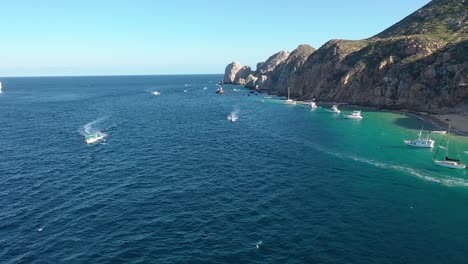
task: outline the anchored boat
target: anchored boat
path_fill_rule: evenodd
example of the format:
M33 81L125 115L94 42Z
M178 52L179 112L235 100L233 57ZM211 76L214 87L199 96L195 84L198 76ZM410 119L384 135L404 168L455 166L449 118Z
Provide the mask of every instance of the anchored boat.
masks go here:
M441 160L439 160L435 158L437 155L438 151L437 151L433 160L436 165L453 169L466 169L467 165L463 163L460 159L452 158L451 159L448 155L449 151L449 138L450 130L450 126L449 124L449 129L447 135L447 140L446 147L439 146L439 148L445 149L445 159Z
M418 139L412 140L403 140L406 145L414 147L431 148L433 148L435 143L435 141L433 140L428 136L426 139L422 138L422 130L419 132Z

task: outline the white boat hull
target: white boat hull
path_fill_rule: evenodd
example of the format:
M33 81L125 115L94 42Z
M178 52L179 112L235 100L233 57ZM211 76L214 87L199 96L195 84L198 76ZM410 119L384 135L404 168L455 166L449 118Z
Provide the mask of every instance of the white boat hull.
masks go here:
M364 118L361 116L346 115L345 115L344 117L348 119L353 119L360 120Z
M459 162L452 161L438 160L434 160L434 163L439 166L445 167L453 169L466 169L467 167L466 165L458 163Z
M296 101L289 99L285 101L285 104L291 105L295 105L298 103Z
M86 138L85 140L87 144L92 144L96 143L104 138L104 136L97 136L99 137Z
M406 145L414 147L425 148L432 148L434 147L434 143L433 141L428 143L420 142L416 141L418 140L413 141L409 140L403 140Z

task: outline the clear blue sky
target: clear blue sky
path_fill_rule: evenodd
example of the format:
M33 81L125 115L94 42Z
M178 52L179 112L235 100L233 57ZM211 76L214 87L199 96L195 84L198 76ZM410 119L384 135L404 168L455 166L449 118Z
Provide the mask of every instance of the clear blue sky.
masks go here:
M0 76L95 75L124 74L148 74L223 73L226 64L234 60L255 67L257 62L266 60L269 56L281 50L292 50L300 44L309 44L317 48L330 39L362 39L376 34L428 3L430 0L394 0L390 1L368 0L339 1L335 0L322 1L304 0L273 1L255 0L220 1L136 0L131 1L81 0L77 1L55 0L44 1L6 0L1 2L0 27Z

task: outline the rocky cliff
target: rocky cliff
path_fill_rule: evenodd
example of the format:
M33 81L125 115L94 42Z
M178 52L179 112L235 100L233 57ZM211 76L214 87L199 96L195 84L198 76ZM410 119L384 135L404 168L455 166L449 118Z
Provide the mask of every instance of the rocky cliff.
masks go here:
M315 96L320 101L342 102L393 109L404 109L434 113L443 113L466 110L468 105L468 49L467 18L468 2L464 0L434 0L427 5L381 33L368 39L355 41L339 40L331 40L315 51L311 46L301 45L291 53L281 52L272 56L264 63L259 63L255 71L230 64L226 69L226 76L236 76L226 79L230 83L241 84L273 93L286 95L287 87L291 87L291 97L299 99L310 99ZM236 79L237 74L242 75Z

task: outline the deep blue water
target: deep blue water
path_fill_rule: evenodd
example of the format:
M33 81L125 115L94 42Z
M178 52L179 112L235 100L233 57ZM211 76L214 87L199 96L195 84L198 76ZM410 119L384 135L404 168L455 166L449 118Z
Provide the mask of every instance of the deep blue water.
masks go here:
M214 94L221 75L174 76L54 77L28 78L1 78L4 93L0 97L0 263L468 263L468 173L437 168L429 161L431 152L401 147L401 135L411 137L416 132L401 124L412 124L418 130L421 121L391 113L363 112L365 119L358 123L337 117L320 109L314 112L299 107L287 106L274 99L265 99L263 94L247 96L249 92L241 87L227 86L228 94ZM104 141L89 146L84 142L84 127L107 134ZM225 117L234 111L240 116L236 122L229 122ZM459 137L455 142L466 143L465 139ZM162 93L157 96L150 94L156 90Z

